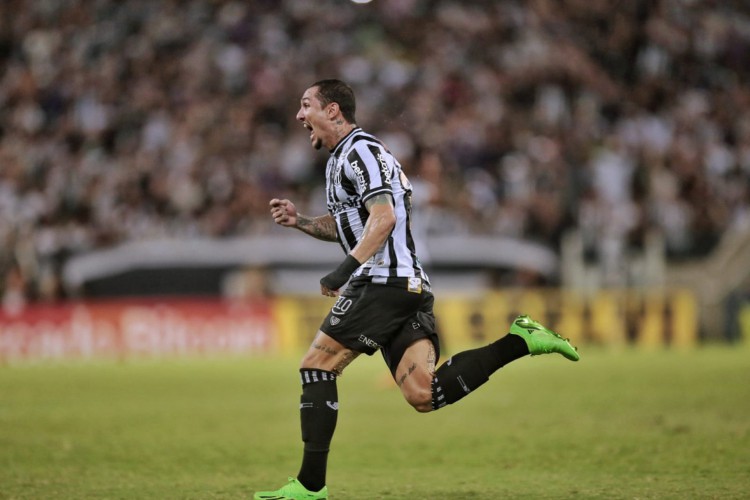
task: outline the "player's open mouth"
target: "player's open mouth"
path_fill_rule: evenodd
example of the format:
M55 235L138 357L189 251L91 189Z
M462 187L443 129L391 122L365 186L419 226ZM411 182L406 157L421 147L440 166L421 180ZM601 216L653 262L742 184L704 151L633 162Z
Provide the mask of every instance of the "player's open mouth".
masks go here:
M303 127L310 131L310 137L312 140L314 133L313 128L309 123L305 122L303 123Z

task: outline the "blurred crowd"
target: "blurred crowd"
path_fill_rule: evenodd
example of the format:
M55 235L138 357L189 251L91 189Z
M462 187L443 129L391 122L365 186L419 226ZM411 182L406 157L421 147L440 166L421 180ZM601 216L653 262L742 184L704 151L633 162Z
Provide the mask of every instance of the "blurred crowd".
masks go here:
M376 0L362 5L343 0L4 0L0 5L0 281L4 302L57 299L65 294L60 282L60 267L70 255L134 240L165 237L224 237L276 232L268 216L268 198L289 196L303 212L316 216L324 211L322 188L326 155L311 150L307 133L294 118L303 89L318 79L336 77L350 82L358 97L357 123L378 136L397 154L416 189L415 208L422 231L431 234L483 234L528 239L558 248L564 234L577 230L591 259L638 250L649 231L662 233L670 259L696 258L709 252L726 230L750 225L750 5L742 0L479 0Z

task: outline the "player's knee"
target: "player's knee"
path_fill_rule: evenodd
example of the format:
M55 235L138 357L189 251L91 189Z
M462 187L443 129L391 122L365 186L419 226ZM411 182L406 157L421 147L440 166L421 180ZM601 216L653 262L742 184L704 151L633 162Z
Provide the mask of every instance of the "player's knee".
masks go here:
M405 397L408 403L417 411L421 413L424 413L432 411L432 394L430 388L418 388L405 393Z

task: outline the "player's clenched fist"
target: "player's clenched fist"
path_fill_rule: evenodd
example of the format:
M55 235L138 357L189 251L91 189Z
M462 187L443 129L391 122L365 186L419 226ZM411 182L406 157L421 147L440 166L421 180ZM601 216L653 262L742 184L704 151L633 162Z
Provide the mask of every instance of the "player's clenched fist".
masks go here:
M288 227L292 227L296 226L297 220L297 211L295 205L287 199L280 200L278 199L272 199L269 204L271 208L271 214L274 222L280 225Z

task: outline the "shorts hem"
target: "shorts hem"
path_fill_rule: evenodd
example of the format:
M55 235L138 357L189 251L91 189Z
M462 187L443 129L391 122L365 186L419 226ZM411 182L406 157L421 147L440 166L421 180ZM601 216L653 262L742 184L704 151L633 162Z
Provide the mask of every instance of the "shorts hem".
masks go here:
M342 345L346 348L354 352L361 354L365 354L369 356L373 355L381 349L368 349L362 350L361 346L355 347L344 341L333 334L327 331L321 327L320 331L324 333Z

